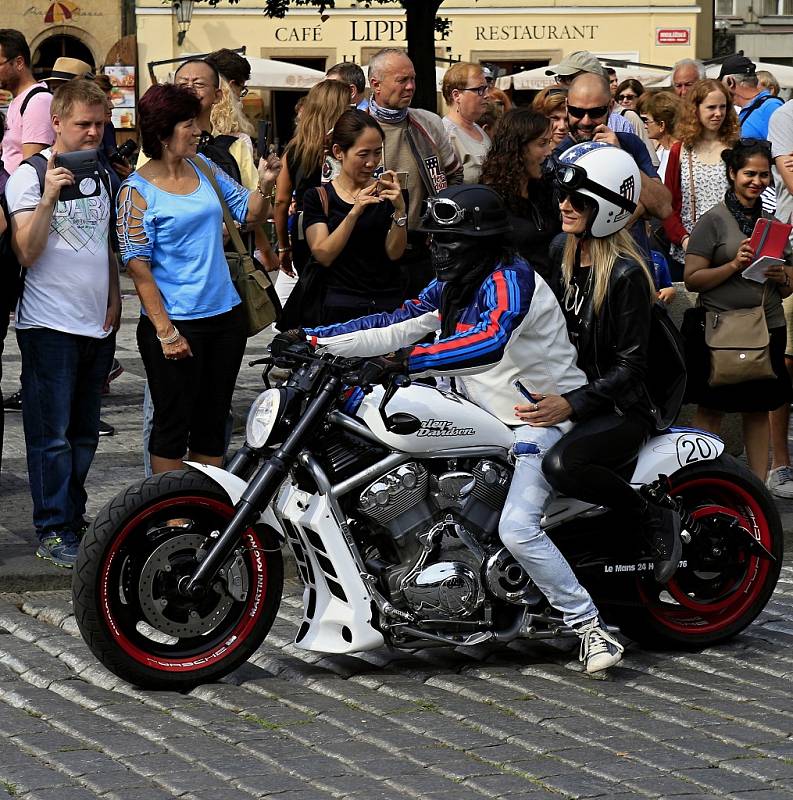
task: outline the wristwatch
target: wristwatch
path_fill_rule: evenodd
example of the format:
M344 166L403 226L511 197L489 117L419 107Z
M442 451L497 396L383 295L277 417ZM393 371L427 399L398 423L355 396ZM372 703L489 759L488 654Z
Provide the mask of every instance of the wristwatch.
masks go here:
M392 217L392 222L398 227L405 227L408 219L407 215L397 216L394 214Z

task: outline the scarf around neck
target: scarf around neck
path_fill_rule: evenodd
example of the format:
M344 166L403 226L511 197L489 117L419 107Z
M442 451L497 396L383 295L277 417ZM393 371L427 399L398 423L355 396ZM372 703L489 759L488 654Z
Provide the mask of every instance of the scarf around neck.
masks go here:
M741 204L733 190L728 190L725 195L724 200L725 204L737 223L744 236L751 237L756 222L762 215L762 202L759 197L753 208L747 208Z
M369 110L371 115L379 122L387 124L395 124L404 121L407 117L409 108L401 109L390 109L379 106L373 98L369 99Z

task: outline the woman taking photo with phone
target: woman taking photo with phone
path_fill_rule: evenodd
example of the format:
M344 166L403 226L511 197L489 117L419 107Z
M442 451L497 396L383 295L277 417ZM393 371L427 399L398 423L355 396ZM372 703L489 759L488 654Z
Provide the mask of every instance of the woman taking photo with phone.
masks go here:
M785 365L786 329L782 298L790 295L793 272L790 246L784 252L785 264L768 267L765 284L744 278L742 272L756 259L749 240L758 218L773 218L763 211L760 196L771 180L771 153L767 142L747 140L722 153L728 187L724 199L702 216L694 228L687 248L684 277L687 289L699 292L699 303L707 311L725 312L730 310L756 307L763 303L770 340L769 346L773 378L719 386L709 386L710 359L703 346L696 349L703 357L701 363L689 363L687 399L698 404L694 425L719 435L723 413L736 412L742 415L744 441L749 468L763 481L766 477L769 441L769 412L791 401L791 382Z
M328 184L308 190L304 199L304 222L306 237L312 257L303 270L298 285L286 305L280 325L281 329L333 324L376 312L392 310L404 301L400 269L393 264L404 252L407 241L407 215L405 201L395 173L386 170L377 181L371 175L382 159L384 135L379 123L367 113L357 109L344 111L335 124L331 138L333 155L341 164L340 174Z
M553 487L566 495L632 514L655 551L655 580L665 584L676 570L682 547L679 535L680 521L673 512L650 504L625 480L624 471L656 426L645 384L652 305L655 301L655 288L642 254L624 227L636 209L641 176L635 162L626 152L605 143L589 142L572 147L562 154L556 176L564 236L553 244L552 257L557 274L552 284L561 303L570 338L578 353L577 363L589 382L563 395L538 395L533 403L517 407L517 416L532 426L552 426L569 419L576 423L549 451L543 461L543 471Z

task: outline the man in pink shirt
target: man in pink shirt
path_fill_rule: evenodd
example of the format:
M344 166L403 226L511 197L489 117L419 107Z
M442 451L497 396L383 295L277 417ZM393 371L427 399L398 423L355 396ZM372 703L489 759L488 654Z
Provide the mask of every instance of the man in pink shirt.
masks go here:
M45 83L37 83L31 71L31 56L29 47L22 33L13 29L0 29L0 87L11 92L13 99L8 108L6 123L6 131L2 144L2 161L8 173L12 174L23 160L53 144L55 137L51 122L50 105L52 97Z

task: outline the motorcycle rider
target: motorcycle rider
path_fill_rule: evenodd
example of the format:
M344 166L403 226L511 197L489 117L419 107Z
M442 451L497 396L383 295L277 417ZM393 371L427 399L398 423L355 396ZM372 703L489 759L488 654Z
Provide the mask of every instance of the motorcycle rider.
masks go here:
M421 230L431 235L430 252L436 278L419 295L392 313L374 314L345 323L278 334L270 348L274 354L293 343L304 339L337 355L375 357L413 345L406 353L379 359L379 380L389 373L454 377L456 389L515 430L514 474L498 529L503 543L581 640L579 657L591 674L619 663L624 648L604 627L591 597L577 579L565 558L539 525L552 490L541 469L543 455L573 426L570 421L546 427L525 426L517 417L516 408L525 401L522 392L559 395L585 385L586 375L576 366L577 355L568 338L564 315L550 287L534 269L504 242L511 228L503 201L492 188L482 185L461 185L442 190L437 197L427 198ZM433 343L416 343L440 329L440 336Z

